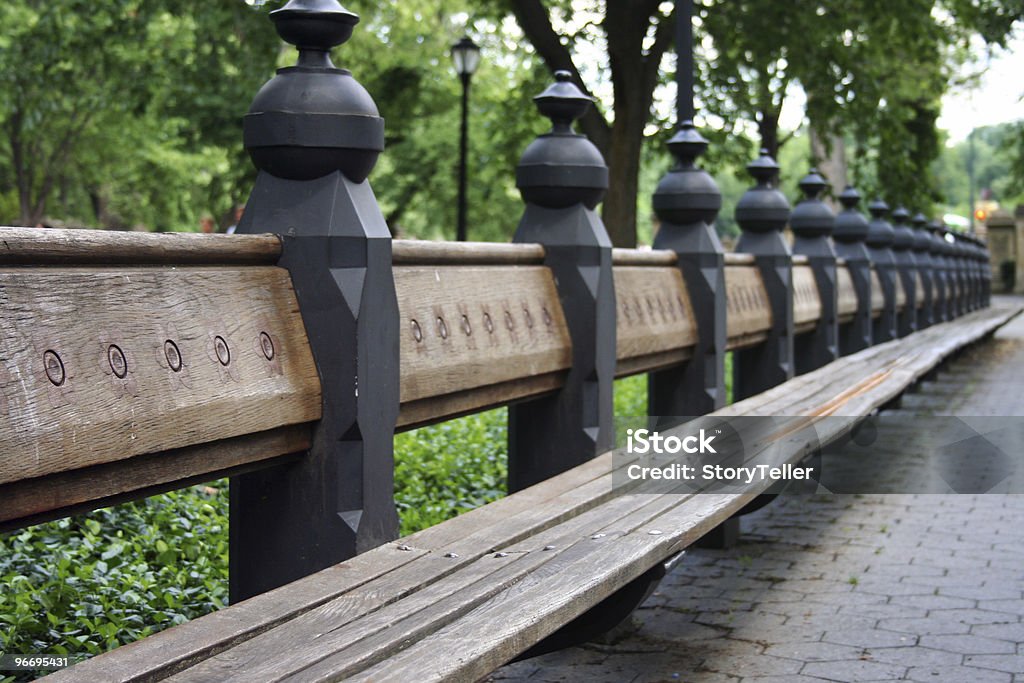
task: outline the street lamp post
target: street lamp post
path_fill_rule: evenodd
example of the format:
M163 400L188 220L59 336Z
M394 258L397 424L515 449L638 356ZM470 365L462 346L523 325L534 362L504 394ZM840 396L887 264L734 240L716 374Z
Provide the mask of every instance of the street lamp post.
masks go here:
M462 84L462 96L459 175L458 202L458 217L456 237L457 241L467 241L466 208L467 160L468 134L468 104L470 80L480 61L480 48L468 37L464 37L452 46L451 53L455 69L459 76Z

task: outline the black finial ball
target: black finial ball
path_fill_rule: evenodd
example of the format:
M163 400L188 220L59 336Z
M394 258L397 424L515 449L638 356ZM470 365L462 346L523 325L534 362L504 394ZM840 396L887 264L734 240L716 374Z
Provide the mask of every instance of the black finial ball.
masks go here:
M540 112L552 120L553 130L536 138L525 150L516 169L517 186L526 202L549 208L567 208L579 203L592 209L601 201L608 186L608 169L600 152L590 140L572 131L572 122L584 114L592 99L581 91L571 80L571 75L566 71L555 72L556 82L534 99Z
M244 144L257 168L278 177L293 180L311 180L339 171L354 183L365 180L384 148L384 123L372 98L348 71L336 68L330 61L329 50L349 38L358 18L334 0L292 0L271 15L279 34L299 49L298 65L277 70L278 74L264 85L256 96L244 121Z

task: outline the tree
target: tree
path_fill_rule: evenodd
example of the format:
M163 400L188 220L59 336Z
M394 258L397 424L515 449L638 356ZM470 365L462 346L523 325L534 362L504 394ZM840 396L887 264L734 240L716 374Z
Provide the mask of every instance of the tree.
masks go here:
M604 155L609 167L609 190L603 204L603 219L614 244L623 248L636 245L637 195L641 153L645 128L650 120L655 87L659 83L662 58L672 42L674 13L673 6L660 0L638 0L634 2L588 3L588 9L598 13L605 5L599 28L607 47L608 66L614 95L614 114L611 119L596 106L591 108L580 122L581 128ZM565 69L572 73L577 84L589 93L575 62L573 48L576 40L593 39L593 26L586 25L574 35L560 36L554 27L553 15L566 16L574 11L574 4L568 0L545 3L540 0L507 0L507 4L532 45L551 71Z

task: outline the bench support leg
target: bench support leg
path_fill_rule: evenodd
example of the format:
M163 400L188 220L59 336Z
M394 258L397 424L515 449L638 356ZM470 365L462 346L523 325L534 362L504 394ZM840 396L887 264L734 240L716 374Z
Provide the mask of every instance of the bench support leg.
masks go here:
M337 172L313 181L291 181L260 174L238 232L284 232L281 265L289 270L321 381L323 416L314 428L312 449L297 461L235 477L231 482L230 589L232 603L315 572L397 537L397 516L393 501L393 436L399 408L399 326L397 301L391 269L391 238L368 182L354 183Z
M739 542L740 530L740 521L739 517L730 517L698 540L695 544L696 547L711 549L728 549L733 547Z

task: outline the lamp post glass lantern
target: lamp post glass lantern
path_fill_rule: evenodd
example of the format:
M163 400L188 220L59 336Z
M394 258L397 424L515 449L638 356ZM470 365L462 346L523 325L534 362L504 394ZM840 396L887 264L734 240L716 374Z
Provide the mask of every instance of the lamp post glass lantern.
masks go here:
M468 141L468 102L470 79L480 63L480 48L469 37L465 37L452 46L451 53L455 69L460 78L462 85L462 98L461 121L459 178L458 197L458 219L456 237L457 241L467 241L466 214L467 153Z

